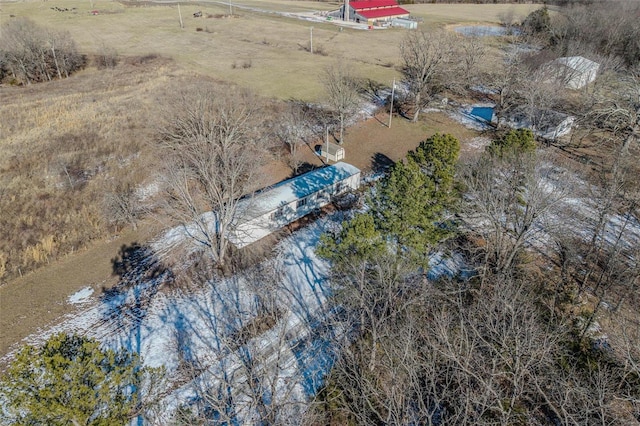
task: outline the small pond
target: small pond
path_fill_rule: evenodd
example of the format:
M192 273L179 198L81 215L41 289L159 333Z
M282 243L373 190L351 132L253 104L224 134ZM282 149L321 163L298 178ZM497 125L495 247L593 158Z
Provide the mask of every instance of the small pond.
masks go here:
M501 36L517 34L520 32L518 28L508 28L500 26L491 26L473 25L471 26L459 26L454 28L454 31L465 36L470 37Z

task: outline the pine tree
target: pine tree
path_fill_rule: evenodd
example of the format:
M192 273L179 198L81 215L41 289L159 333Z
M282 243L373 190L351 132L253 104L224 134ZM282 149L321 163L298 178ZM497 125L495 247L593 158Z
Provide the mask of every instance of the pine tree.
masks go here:
M444 202L450 199L453 194L454 188L454 184L455 170L459 155L460 147L458 139L451 135L437 133L421 143L415 150L409 153L409 157L413 159L420 167L427 177L433 184L433 190L431 196L440 202Z
M421 143L417 149L409 154L407 159L396 163L391 167L389 175L379 182L373 190L368 201L370 213L357 215L343 226L341 232L336 235L322 235L318 254L334 263L334 267L340 268L349 263L373 263L378 258L393 252L396 263L410 261L425 266L431 248L450 234L451 230L443 224L444 214L452 209L455 198L455 169L459 152L459 142L454 136L437 134Z
M366 262L384 254L386 250L386 244L380 232L376 227L374 219L370 214L356 214L354 218L345 223L340 232L336 235L322 234L317 253L322 257L333 262L336 266L340 267L342 262Z
M377 227L393 245L397 256L405 252L411 253L424 261L430 247L445 236L446 232L437 224L442 210L442 205L434 200L435 184L421 170L420 166L412 158L408 158L406 162L398 162L391 168L390 175L383 180L376 188L371 198L372 209L375 213Z
M535 138L533 132L529 129L511 129L501 137L493 141L486 149L491 156L500 157L524 154L531 154L535 152L536 148Z
M0 383L0 399L4 406L3 415L11 424L40 425L77 425L110 426L128 424L139 402L138 391L143 377L150 370L142 368L139 356L126 350L102 349L97 341L84 337L62 333L53 336L40 348L25 346L18 354Z

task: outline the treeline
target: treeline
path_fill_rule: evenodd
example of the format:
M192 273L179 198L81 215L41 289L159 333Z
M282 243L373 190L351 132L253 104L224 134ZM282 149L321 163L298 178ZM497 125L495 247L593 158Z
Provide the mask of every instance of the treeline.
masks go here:
M14 18L3 25L0 34L0 81L8 80L11 84L28 84L65 78L85 66L86 58L78 52L75 42L67 32L42 27L27 19L21 18Z
M640 63L640 27L637 20L640 15L640 3L628 1L613 1L588 3L576 2L561 8L558 14L550 14L546 7L532 13L523 23L525 31L538 37L553 51L560 56L580 54L599 57L608 62L612 68L622 66L633 67Z
M429 425L538 424L633 424L640 416L640 377L637 342L638 328L620 307L633 297L639 267L627 254L622 241L605 241L606 227L594 226L592 235L579 242L569 228L555 222L569 180L552 163L547 153L536 151L532 132L527 130L511 131L494 141L483 155L455 172L458 142L450 136L437 135L422 143L405 161L394 164L389 173L372 191L366 203L369 208L343 224L342 229L323 238L318 253L332 262L333 308L342 312L334 330L345 330L337 340L337 360L309 414L310 424L425 424ZM428 253L461 253L475 274L430 274ZM595 319L607 305L618 326L619 337L612 346L606 338L598 337ZM545 234L562 249L549 242L543 258L539 258L528 249ZM618 296L618 307L610 308Z

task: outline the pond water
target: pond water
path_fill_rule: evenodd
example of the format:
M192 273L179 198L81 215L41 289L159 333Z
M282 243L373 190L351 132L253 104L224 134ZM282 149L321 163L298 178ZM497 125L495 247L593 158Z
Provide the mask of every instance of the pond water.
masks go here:
M518 34L519 30L516 28L508 28L500 26L491 26L473 25L471 26L459 26L454 28L454 31L465 36L470 37L474 36L478 37L493 36L503 36L507 35Z

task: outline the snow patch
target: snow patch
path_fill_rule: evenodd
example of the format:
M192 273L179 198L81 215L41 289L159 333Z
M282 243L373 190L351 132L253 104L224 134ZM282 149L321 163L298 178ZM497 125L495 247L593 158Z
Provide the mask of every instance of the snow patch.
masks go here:
M67 303L74 304L80 304L88 302L90 298L94 292L93 288L89 287L85 287L68 297Z
M491 144L491 139L487 137L475 137L464 141L467 146L476 150L481 150Z

